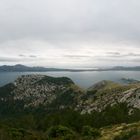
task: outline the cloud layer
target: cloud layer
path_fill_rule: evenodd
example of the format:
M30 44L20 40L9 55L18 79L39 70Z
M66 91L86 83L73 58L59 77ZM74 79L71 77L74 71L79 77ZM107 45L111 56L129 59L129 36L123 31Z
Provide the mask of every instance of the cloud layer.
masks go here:
M0 65L7 64L15 64L20 63L28 65L35 65L53 67L87 67L106 66L125 65L130 66L135 65L139 65L140 55L140 27L139 29L140 21L139 15L140 11L140 2L137 0L119 0L115 1L109 0L61 0L26 0L22 1L16 0L1 0L0 3Z

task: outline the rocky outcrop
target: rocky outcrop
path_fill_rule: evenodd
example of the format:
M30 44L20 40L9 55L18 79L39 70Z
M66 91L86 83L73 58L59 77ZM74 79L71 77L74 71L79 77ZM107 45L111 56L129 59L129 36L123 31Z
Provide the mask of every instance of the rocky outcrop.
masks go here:
M0 88L0 112L9 111L13 110L20 111L26 109L31 109L31 108L35 109L39 108L47 110L57 110L61 109L70 108L81 112L81 114L88 113L90 113L94 111L98 111L100 112L104 110L107 106L112 106L119 103L126 103L128 107L140 109L140 83L134 84L123 85L109 81L102 81L92 86L86 91L82 90L77 86L76 86L72 80L66 77L61 77L57 78L41 75L25 75L20 77L13 83L11 83L5 86Z
M25 75L20 77L15 81L15 82L5 86L1 88L0 89L0 102L10 102L13 106L16 104L22 103L23 107L23 109L31 107L34 108L38 108L36 107L42 106L46 108L51 106L51 104L53 104L53 108L55 103L56 103L55 107L60 108L64 108L68 106L68 105L71 106L75 103L75 99L79 93L80 91L75 89L76 86L70 78L64 77L57 78L41 75ZM5 89L7 90L2 90ZM67 103L66 101L67 99Z
M87 113L89 113L93 111L97 111L101 112L102 111L108 106L112 106L119 103L127 103L127 106L131 108L136 108L140 109L140 84L124 85L115 84L111 82L107 82L104 81L100 83L102 84L96 84L91 88L90 89L86 94L82 95L79 101L79 105L78 103L77 108L79 111L80 109L82 114ZM110 83L110 85L108 84Z

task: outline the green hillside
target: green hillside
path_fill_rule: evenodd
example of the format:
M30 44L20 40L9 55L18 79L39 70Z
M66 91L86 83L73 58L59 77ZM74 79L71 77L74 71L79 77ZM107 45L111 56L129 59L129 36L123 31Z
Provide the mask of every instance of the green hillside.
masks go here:
M13 82L0 88L0 140L139 140L140 128L140 83L133 83L124 85L120 84L110 81L102 81L92 86L86 91L80 88L70 79L66 77L60 77L56 78L42 75L23 75Z

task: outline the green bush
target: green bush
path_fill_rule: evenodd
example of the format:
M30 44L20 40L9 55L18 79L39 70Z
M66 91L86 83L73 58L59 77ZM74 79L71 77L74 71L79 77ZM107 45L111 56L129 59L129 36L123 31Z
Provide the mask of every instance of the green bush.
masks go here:
M48 137L51 138L60 138L64 140L72 140L74 137L74 132L70 129L67 127L60 125L56 126L54 126L50 128L47 132Z
M82 130L82 135L88 137L86 136L90 137L95 138L100 136L101 134L99 133L101 132L96 129L89 126L84 126Z

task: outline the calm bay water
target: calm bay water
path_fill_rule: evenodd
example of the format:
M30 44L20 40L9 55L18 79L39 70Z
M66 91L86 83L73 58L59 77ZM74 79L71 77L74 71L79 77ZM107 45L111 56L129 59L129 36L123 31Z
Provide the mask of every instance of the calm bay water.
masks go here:
M39 74L51 76L58 77L65 76L71 78L75 83L81 87L86 88L87 88L99 81L104 80L110 80L118 82L120 82L121 78L130 78L138 80L140 80L140 71L95 71L89 72L85 71L87 72L0 72L0 86L2 86L10 82L13 82L17 77L21 75L32 74Z

